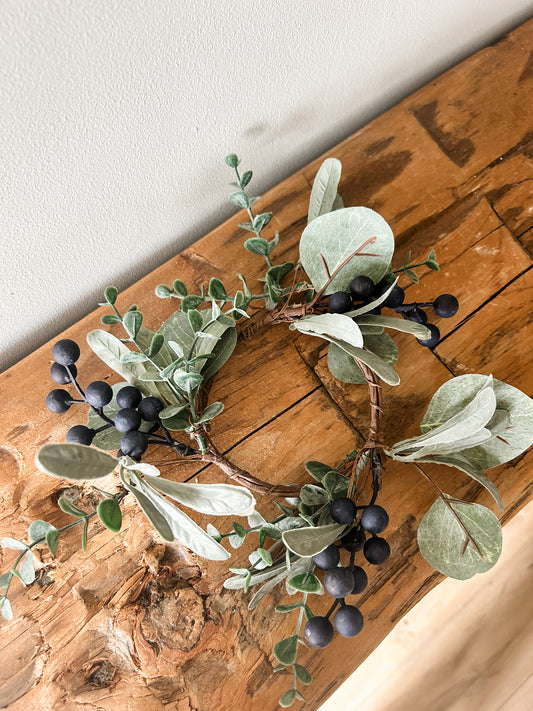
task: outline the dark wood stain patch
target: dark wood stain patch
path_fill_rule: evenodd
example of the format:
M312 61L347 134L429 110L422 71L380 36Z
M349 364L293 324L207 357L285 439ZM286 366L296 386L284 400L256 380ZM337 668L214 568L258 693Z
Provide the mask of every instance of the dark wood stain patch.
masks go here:
M447 130L437 122L437 112L438 102L435 100L417 109L413 109L413 114L417 120L447 157L460 167L465 166L475 152L475 147L472 141L466 138L459 138Z
M413 155L409 149L386 154L372 161L361 165L357 175L350 183L349 191L340 189L346 204L364 205L371 202L372 196L385 186L393 182L404 170L412 159Z

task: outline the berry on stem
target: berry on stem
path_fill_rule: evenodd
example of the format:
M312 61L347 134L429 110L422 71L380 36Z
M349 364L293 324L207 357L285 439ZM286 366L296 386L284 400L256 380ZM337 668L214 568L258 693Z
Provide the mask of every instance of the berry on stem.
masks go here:
M379 505L373 504L365 508L361 516L361 524L364 529L370 533L375 534L383 532L387 528L389 521L389 517L385 509Z
M67 431L66 439L67 443L73 443L86 445L90 445L93 440L95 435L95 431L83 425L75 425Z
M359 609L351 605L344 605L335 613L334 620L335 627L338 633L345 637L352 637L357 635L362 630L364 621L363 616L359 610Z
M331 313L336 313L340 314L345 313L353 309L352 303L352 299L349 293L343 291L339 291L332 294L329 298L328 305Z
M368 577L365 571L362 567L353 565L352 568L352 572L354 579L354 585L351 594L359 594L365 590L367 586L368 582Z
M99 408L103 407L111 402L113 395L112 388L105 381L94 381L87 386L85 393L85 398L88 404L94 407Z
M442 318L448 318L454 316L457 312L459 307L459 303L456 297L451 294L442 294L435 299L433 306L436 315Z
M69 384L71 381L69 374L65 366L55 362L50 369L50 375L52 380L56 383L62 385ZM73 377L75 378L77 374L77 367L73 364L68 367Z
M319 616L313 616L306 624L304 630L305 639L310 646L317 648L322 648L327 646L332 641L334 634L333 624L325 617Z
M164 408L163 403L157 397L151 396L143 399L138 406L138 411L140 415L145 421L152 422L158 419L159 414Z
M115 429L122 433L126 433L140 428L142 422L141 417L137 411L132 408L123 408L116 413L114 423Z
M327 592L334 598L344 598L352 592L354 585L354 578L351 570L347 568L337 567L327 571L324 581L324 586Z
M440 331L436 325L432 324L425 324L429 330L431 334L428 339L416 339L420 344L426 347L431 348L435 347L439 343L440 339Z
M390 547L388 543L385 539L375 536L366 541L363 551L364 555L368 562L375 565L380 565L386 562L390 556Z
M356 519L356 507L354 502L350 499L346 497L340 497L330 502L330 512L334 521L341 524L350 524Z
M341 538L341 542L344 548L350 551L355 552L362 550L364 544L366 540L366 535L364 531L360 526L356 526Z
M148 446L148 438L146 434L138 430L132 430L123 436L120 443L120 448L123 454L130 456L133 458L140 458L146 450Z
M116 396L117 405L121 408L137 408L142 399L142 395L138 388L128 385L119 390Z
M331 544L322 551L312 556L312 560L319 569L324 570L328 570L337 566L340 560L339 552L335 545Z
M52 353L54 360L61 365L65 366L69 366L75 363L80 358L80 349L77 343L70 339L62 339L53 346Z
M391 292L385 300L382 305L386 307L393 308L400 306L403 302L405 298L405 293L403 289L399 286L395 285Z
M58 414L64 413L69 409L72 403L72 397L66 390L60 389L54 389L48 393L45 403L47 408L52 412Z
M362 275L354 278L350 284L350 291L353 299L367 301L371 299L372 297L375 285L372 279L367 276Z

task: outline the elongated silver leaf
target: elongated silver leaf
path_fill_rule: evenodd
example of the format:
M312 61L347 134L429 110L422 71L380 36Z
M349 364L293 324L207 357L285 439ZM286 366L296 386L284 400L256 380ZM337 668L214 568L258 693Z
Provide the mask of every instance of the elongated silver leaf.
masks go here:
M154 488L186 506L202 513L214 515L228 515L247 516L254 511L256 503L255 498L248 489L240 486L225 484L199 484L174 482L164 478L145 475L146 479Z
M357 324L350 318L341 314L326 313L319 315L304 317L293 323L290 328L306 334L320 337L327 336L337 339L356 347L363 348L363 337Z
M208 534L186 514L170 502L151 486L133 473L134 482L138 491L145 495L166 519L172 531L174 538L178 540L200 556L212 560L227 560L230 556L229 552ZM156 478L155 482L160 482L160 478Z
M361 369L352 356L335 344L331 343L328 349L328 355L327 359L328 367L333 376L342 382L358 384L363 384L367 382ZM379 334L368 334L364 336L364 344L366 349L380 357L387 363L392 366L396 363L398 356L398 349L392 338L383 332Z
M139 487L131 484L131 480L121 472L120 476L124 485L136 499L140 507L154 527L164 540L171 542L175 539L173 531L166 517L157 505L139 489Z
M343 314L351 318L365 314L381 305L388 297L398 282L398 278L396 278L392 284L384 291L382 295L377 298L369 303Z
M250 587L254 585L265 581L275 576L283 570L287 569L285 559L283 561L274 565L266 570L263 570L252 574L248 586ZM227 589L243 589L246 585L246 576L236 576L226 579L223 584L223 587Z
M36 466L42 471L53 476L78 481L97 479L106 476L112 472L118 463L118 459L91 446L71 443L51 443L43 446L38 452L35 459Z
M286 568L268 581L253 595L248 605L248 610L253 610L267 594L290 575L291 577L294 575L306 572L309 566L308 563L308 559L304 558L297 560L292 564L290 569Z
M426 326L400 317L391 317L367 314L357 317L356 319L359 326L378 327L383 327L411 334L421 340L430 338L431 333Z
M487 507L467 502L458 502L445 493L446 503L439 497L423 518L418 529L418 545L423 556L436 570L455 579L467 579L478 573L485 572L494 566L500 556L502 547L502 530L498 519Z
M20 575L21 579L24 584L29 585L34 582L35 578L35 573L34 560L33 555L31 551L27 551L27 552L23 557L19 565L18 571Z
M354 347L342 341L324 336L325 339L335 344L351 356L356 358L365 364L385 382L394 386L399 384L400 380L399 376L391 365L381 358L373 353L362 349Z
M286 547L301 557L310 557L320 552L340 537L347 526L341 524L335 523L323 526L298 528L284 532L282 537Z
M341 175L342 165L338 159L332 158L328 158L322 164L315 177L310 197L308 216L308 224L316 218L332 210L337 196L337 190Z

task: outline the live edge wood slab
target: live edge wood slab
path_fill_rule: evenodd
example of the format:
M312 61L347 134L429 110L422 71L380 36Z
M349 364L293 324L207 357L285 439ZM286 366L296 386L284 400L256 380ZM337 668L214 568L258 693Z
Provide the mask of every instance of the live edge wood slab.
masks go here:
M418 286L408 286L410 299L424 300L447 290L459 296L458 316L438 323L445 337L433 353L401 337L398 388L384 387L386 442L413 435L433 391L449 377L469 372L490 373L532 394L531 299L533 292L533 22L528 23L432 82L328 153L344 163L340 191L347 205L365 205L378 211L390 222L397 239L396 265L401 265L408 251L422 258L435 246L442 271L425 274ZM273 672L272 644L294 630L293 616L272 613L282 593L274 594L252 613L246 612L246 595L221 589L227 565L202 562L178 545L163 545L134 504L127 505L123 531L116 536L94 523L86 555L80 551L77 530L63 538L55 562L44 551L38 581L27 589L13 584L15 620L1 625L0 705L18 711L30 708L126 711L276 710L279 696L291 683ZM368 415L365 389L336 383L325 368L323 351L318 340L294 336L285 326L275 326L241 346L214 382L210 397L227 403L212 432L217 444L241 466L273 482L306 482L303 462L311 458L335 464L361 441ZM392 515L388 536L393 551L389 563L370 572L370 583L359 603L366 620L363 632L354 640L337 638L325 652L301 650L315 680L305 693L313 710L366 658L404 614L441 580L416 551L416 525L435 496L411 466L387 463L381 500ZM0 401L4 406L0 430L0 535L23 536L29 522L38 517L62 526L68 519L55 505L61 488L88 501L92 495L37 472L33 455L43 443L63 440L68 428L79 421L79 411L53 417L44 407L52 349L49 343L0 376ZM220 277L230 288L239 288L235 271L245 272L251 284L260 275L261 259L244 251L241 213L120 295L121 306L136 302L153 329L170 314L175 304L155 298L154 287L177 278L197 287L210 276ZM294 259L306 216L311 183L324 156L264 195L258 207L275 213L270 230L281 232L281 257ZM503 523L532 498L532 456L529 452L507 467L492 471L506 506ZM493 506L487 494L461 474L432 467L432 473L446 490ZM179 480L222 481L219 470L173 464L163 451L158 458L165 475ZM118 379L84 346L79 364L81 379ZM100 308L63 334L84 343L86 331L99 326ZM2 551L2 570L11 563L10 551ZM266 515L274 509L270 500L258 504ZM314 603L317 614L326 610L327 599ZM234 561L245 560L247 551L239 550ZM225 531L230 520L217 523Z

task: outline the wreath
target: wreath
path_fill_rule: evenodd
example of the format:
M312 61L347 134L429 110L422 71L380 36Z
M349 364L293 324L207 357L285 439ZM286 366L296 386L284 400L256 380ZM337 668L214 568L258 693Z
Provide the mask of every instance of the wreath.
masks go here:
M261 236L273 213L253 213L257 199L247 194L253 171L240 172L238 156L231 154L224 159L236 177L229 200L249 216L239 227L253 234L243 246L266 261L266 272L253 291L240 273L242 288L231 296L220 279L214 277L195 294L180 280L156 288L157 297L176 300L179 308L154 333L143 325L143 315L134 304L124 313L117 308L118 290L111 286L105 290L103 325L123 328L122 338L99 328L86 335L91 350L123 379L113 386L99 380L82 387L76 367L81 347L69 338L55 343L50 377L58 386L47 395L46 405L52 413L63 413L79 403L88 407L88 422L71 427L64 443L45 444L36 455L37 468L55 477L89 483L100 499L96 509L87 511L61 495L57 503L74 521L60 528L40 519L30 523L27 541L4 537L1 544L18 552L11 568L0 577L0 605L4 619L14 617L8 594L15 577L28 586L35 580L34 547L46 544L54 557L61 533L79 525L83 551L87 546L90 520L96 518L115 534L121 530L123 500L132 496L161 537L168 542L179 541L201 557L220 561L230 559L229 547L237 550L248 536L258 537L246 567L230 567L224 588L254 590L247 608L252 609L279 584L299 600L276 606L278 613L297 613L294 634L274 644L275 671L289 672L293 683L278 701L283 708L304 697L300 688L312 681L309 671L297 659L300 644L325 648L336 634L354 638L365 624L356 600L366 587L373 566L387 565L391 550L384 534L390 518L379 502L385 456L411 465L435 488L436 500L420 522L417 535L420 552L437 571L462 580L494 567L501 551L502 533L498 517L486 507L443 492L423 467L428 462L456 468L486 488L503 511L499 490L484 470L509 462L533 443L533 401L518 389L486 375L464 375L450 379L433 396L420 423L420 435L386 446L381 426L384 406L381 384L400 385L394 366L399 351L388 330L410 334L424 347L433 348L441 338L437 325L428 322L428 310L443 319L455 315L460 305L452 294L441 294L431 302L405 303L405 291L397 284L401 275L417 283L417 269L439 270L434 249L422 263L412 263L410 254L402 267L393 269L394 237L389 225L378 213L365 207L345 207L338 191L341 163L328 158L318 171L311 192L307 226L301 234L299 263L272 261L280 235L268 240ZM217 372L231 357L239 336L248 340L261 329L278 325L328 342L327 365L333 376L342 382L367 386L370 411L365 443L336 464L308 461L304 466L313 483L275 486L240 468L216 446L216 421L225 404L209 399L210 385ZM177 461L212 464L235 483L182 483L162 477L150 457L154 447L170 448ZM244 517L247 525L234 521L231 530L221 533L210 523L202 529L181 507L214 516ZM257 510L255 494L278 497L279 515L269 521ZM326 592L333 600L326 614L313 614L311 600ZM118 472L105 490L92 483Z

